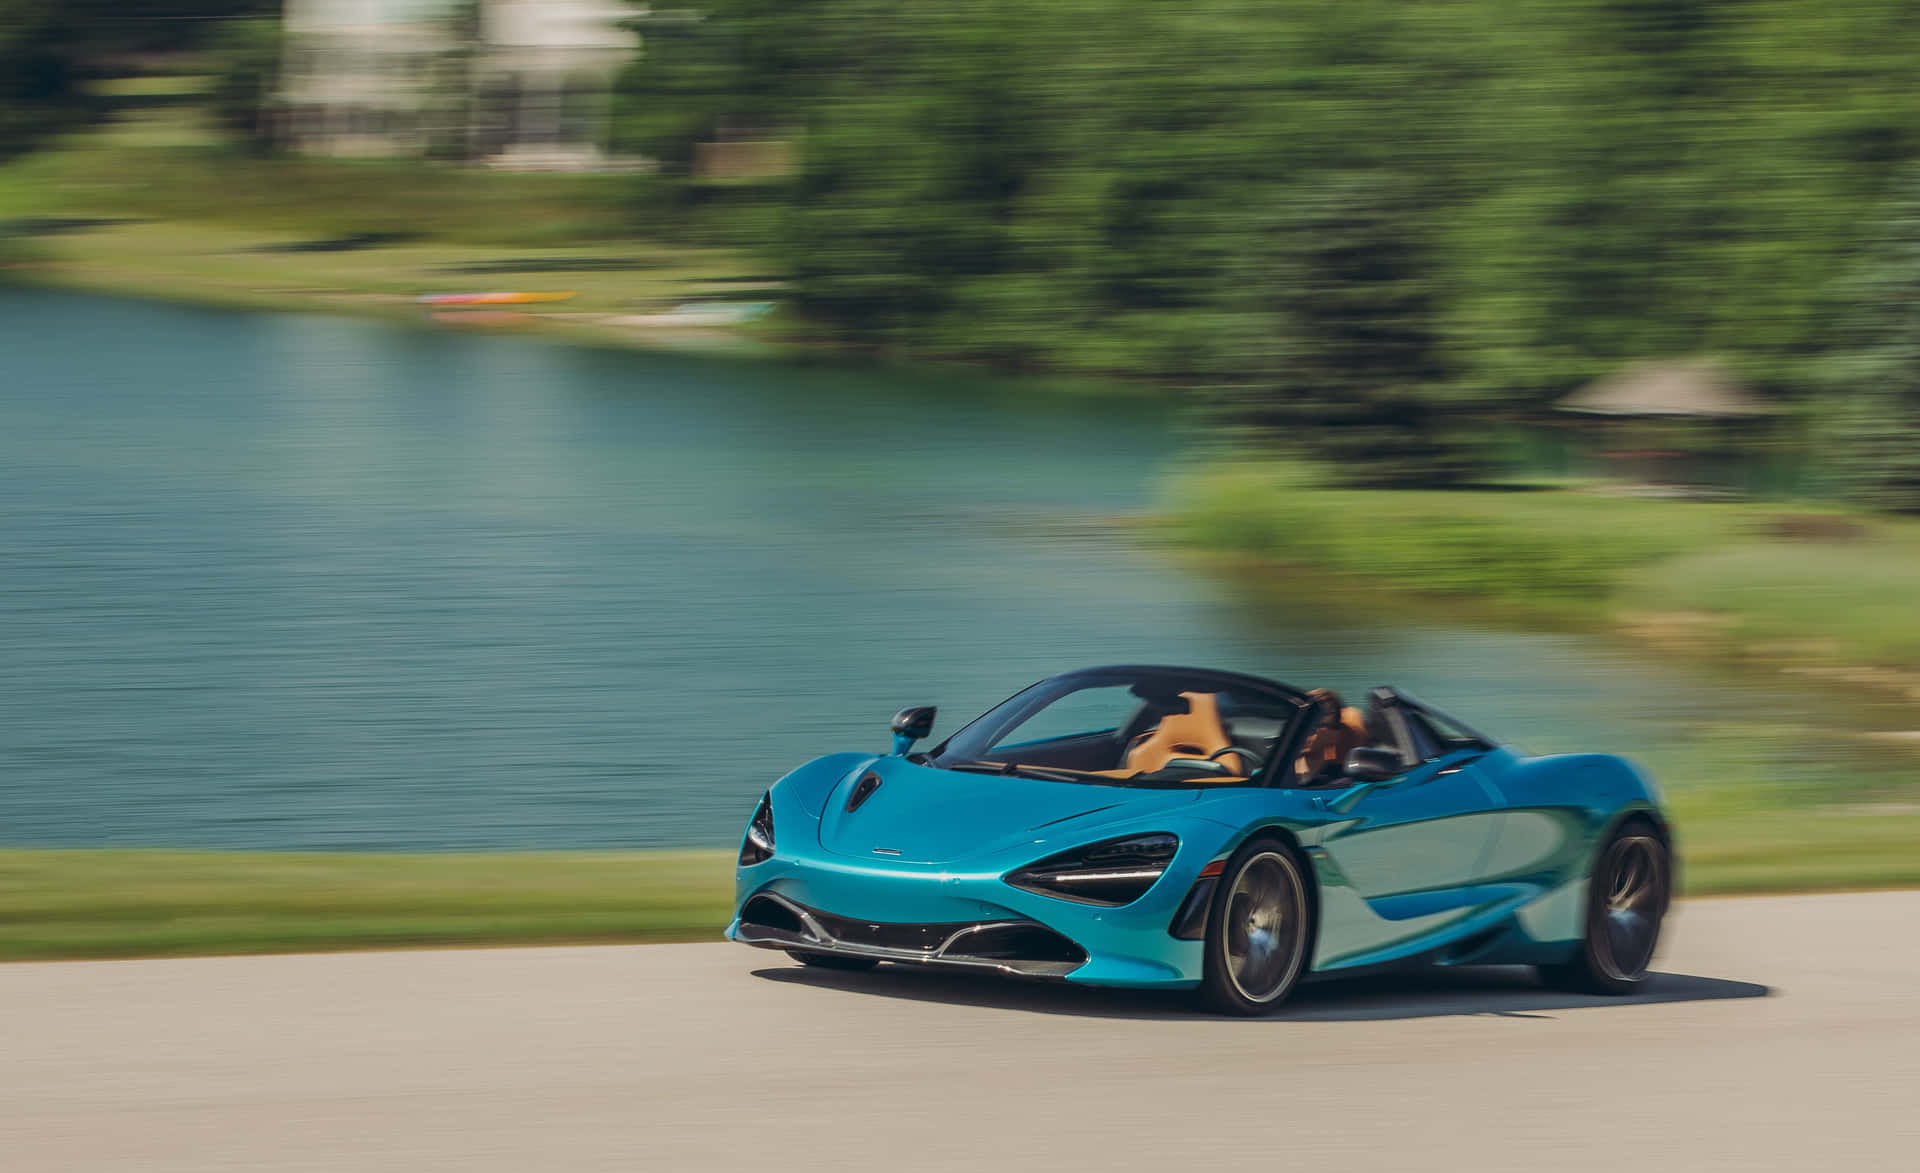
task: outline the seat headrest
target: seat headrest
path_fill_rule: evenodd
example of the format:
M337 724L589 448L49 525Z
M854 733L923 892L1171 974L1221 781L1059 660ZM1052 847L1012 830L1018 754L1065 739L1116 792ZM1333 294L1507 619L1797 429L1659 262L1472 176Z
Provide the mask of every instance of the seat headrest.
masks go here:
M1219 716L1216 694L1201 692L1188 692L1180 694L1188 703L1187 711L1167 713L1161 720L1160 729L1167 731L1196 731L1216 738L1224 735Z

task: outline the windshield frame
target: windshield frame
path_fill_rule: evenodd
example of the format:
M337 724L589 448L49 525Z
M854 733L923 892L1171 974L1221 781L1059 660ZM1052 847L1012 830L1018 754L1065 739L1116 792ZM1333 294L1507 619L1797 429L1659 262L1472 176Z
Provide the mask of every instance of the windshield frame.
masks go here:
M1161 683L1176 691L1200 687L1213 692L1229 690L1257 694L1291 710L1260 766L1235 786L1268 787L1276 765L1297 738L1304 715L1312 709L1303 691L1278 682L1244 674L1206 669L1145 665L1117 665L1074 670L1040 680L987 710L918 758L933 768L963 769L992 763L977 755L955 752L955 748L992 753L999 739L1047 707L1074 692L1091 687ZM1050 781L1154 789L1200 789L1223 785L1204 776L1181 780L1126 778L1038 765L1030 776ZM1020 774L1017 764L1004 772Z

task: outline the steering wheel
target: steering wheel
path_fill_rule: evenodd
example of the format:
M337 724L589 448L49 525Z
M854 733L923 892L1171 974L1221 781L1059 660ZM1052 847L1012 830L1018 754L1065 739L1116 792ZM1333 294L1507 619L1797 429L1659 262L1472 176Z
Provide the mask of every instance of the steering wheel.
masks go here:
M1243 773L1250 776L1260 767L1260 756L1254 752L1243 747L1229 745L1209 755L1208 761L1218 761L1223 755L1232 754L1239 754L1245 759L1246 767Z

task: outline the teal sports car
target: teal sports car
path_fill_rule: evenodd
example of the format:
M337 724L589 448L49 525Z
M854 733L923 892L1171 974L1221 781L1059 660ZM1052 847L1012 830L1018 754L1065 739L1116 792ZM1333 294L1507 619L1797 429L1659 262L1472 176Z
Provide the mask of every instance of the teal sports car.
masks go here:
M1554 986L1600 993L1629 992L1645 981L1672 893L1676 863L1672 831L1653 780L1625 759L1600 753L1529 757L1401 690L1372 688L1362 710L1324 689L1304 690L1248 675L1188 668L1121 666L1066 672L1025 689L922 753L936 709L911 707L894 718L892 753L830 753L780 778L756 804L740 847L731 939L831 969L866 969L887 961L1097 985L1189 989L1218 1012L1253 1015L1275 1010L1301 982L1414 965L1531 964Z

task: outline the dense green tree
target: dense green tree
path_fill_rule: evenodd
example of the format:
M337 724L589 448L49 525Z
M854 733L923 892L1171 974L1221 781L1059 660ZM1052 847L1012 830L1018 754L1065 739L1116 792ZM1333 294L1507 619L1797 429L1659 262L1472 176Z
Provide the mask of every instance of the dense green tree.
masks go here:
M85 116L87 105L82 87L83 71L79 50L58 0L0 0L0 159L27 149L48 135L75 123Z
M211 113L216 123L239 143L254 151L270 150L275 138L272 99L278 87L282 52L280 23L275 20L252 18L227 22L209 42L208 55L216 69L209 97Z
M1340 478L1374 487L1458 483L1484 471L1485 405L1461 390L1439 329L1437 272L1423 220L1409 211L1422 202L1422 182L1385 168L1327 174L1294 192L1269 294L1273 309L1264 373L1227 390L1231 418L1256 427L1268 441L1319 456Z
M1033 44L1024 34L1040 23L1018 4L958 12L922 2L867 14L858 27L842 27L837 35L869 43L861 76L840 79L830 97L811 106L804 173L796 184L779 246L794 270L801 306L861 341L905 343L1007 361L1021 358L1017 338L993 344L1002 298L1018 298L1019 276L1040 262L1020 247L1019 226L1032 183L1047 161L1047 97L1026 57ZM943 336L948 325L962 325L967 335Z
M682 170L696 143L732 127L793 137L803 163L759 243L786 261L813 328L867 344L1011 363L1126 372L1194 388L1243 434L1314 451L1357 480L1436 483L1477 476L1490 432L1626 361L1711 352L1788 400L1814 401L1855 289L1845 283L1896 174L1920 159L1920 88L1910 83L1920 35L1909 0L1443 0L1200 1L1171 7L1088 0L1029 6L998 0L715 0L674 30L649 31L649 53L628 75L631 141Z
M696 144L727 133L788 134L797 131L825 83L819 58L825 48L822 23L849 6L832 0L718 0L698 8L665 8L642 11L632 22L644 38L645 53L624 71L617 86L613 131L616 149L642 151L680 173L688 170Z
M1909 181L1851 290L1853 310L1832 360L1832 395L1823 408L1822 450L1827 453L1831 479L1840 493L1870 507L1920 514L1920 177Z
M85 84L91 77L126 68L129 55L197 50L231 35L226 23L234 18L278 10L275 0L0 0L0 158L23 151L101 111L102 104L90 98Z
M176 53L198 50L220 35L224 23L246 17L278 16L284 0L59 0L68 39L89 55Z

